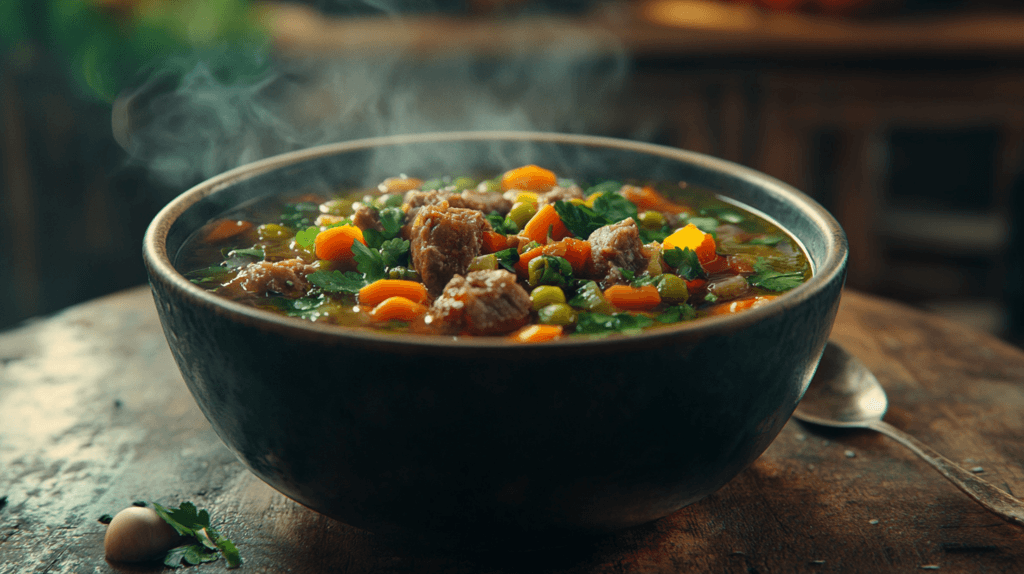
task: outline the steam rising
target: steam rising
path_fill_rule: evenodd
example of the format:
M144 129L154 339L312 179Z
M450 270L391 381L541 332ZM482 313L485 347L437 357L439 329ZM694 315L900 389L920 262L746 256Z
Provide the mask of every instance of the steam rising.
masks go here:
M124 101L120 116L115 112L115 130L134 162L142 163L162 184L179 191L228 169L269 156L319 144L386 135L442 131L493 130L524 130L590 133L599 130L613 100L625 84L628 66L624 52L608 37L567 34L544 46L504 45L484 53L449 53L427 56L400 48L320 58L279 56L264 75L247 83L221 83L204 64L179 77L170 74L156 75ZM395 34L402 34L402 20L395 19ZM388 8L379 0L372 5L386 13Z

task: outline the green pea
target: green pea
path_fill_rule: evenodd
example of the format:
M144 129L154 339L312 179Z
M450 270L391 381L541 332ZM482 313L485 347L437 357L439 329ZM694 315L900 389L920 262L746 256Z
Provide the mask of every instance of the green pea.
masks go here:
M407 268L402 266L397 266L388 270L388 279L394 279L420 281L419 273L416 270Z
M663 301L670 303L682 303L687 301L689 295L687 286L685 280L678 276L671 273L666 273L661 275L657 283L657 289Z
M475 257L471 261L467 271L486 270L494 270L498 268L498 257L494 254L488 254Z
M558 287L550 285L542 285L533 289L530 295L532 302L533 310L538 311L547 306L555 304L565 304L566 300L565 295L562 289Z
M572 309L569 305L562 303L556 303L544 307L538 311L538 322L543 324L567 326L575 324L577 317L576 311Z
M512 206L508 216L521 230L525 225L536 213L537 209L535 204L528 202L517 202Z
M665 223L665 219L662 213L655 211L645 211L639 215L640 223L641 227L651 230L661 229Z
M258 237L262 240L282 239L291 236L294 232L290 229L282 225L272 223L260 225L257 229Z
M463 176L455 179L452 184L456 190L460 191L473 188L477 185L476 180L469 177Z

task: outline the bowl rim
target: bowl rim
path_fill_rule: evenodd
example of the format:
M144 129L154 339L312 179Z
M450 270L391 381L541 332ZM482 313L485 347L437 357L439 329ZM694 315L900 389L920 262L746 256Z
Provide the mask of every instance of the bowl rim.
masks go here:
M315 146L273 156L237 167L199 183L167 203L152 220L143 238L143 258L152 283L157 281L198 306L236 321L301 339L331 340L341 343L429 350L517 348L534 350L578 347L599 350L609 345L646 346L668 338L721 336L785 312L808 300L835 281L844 281L848 252L846 235L837 220L811 197L791 186L766 174L730 161L675 147L604 136L528 131L497 131L487 130L418 133L365 138ZM174 268L165 242L173 224L186 210L206 197L240 182L287 166L322 157L371 148L435 142L480 141L516 141L576 145L643 153L684 162L754 184L769 194L787 199L786 203L794 205L819 228L825 230L825 255L808 281L785 293L770 304L729 315L703 318L699 321L671 324L639 332L598 337L565 337L540 344L525 345L511 342L504 336L478 337L397 333L314 323L251 307L216 295L192 283ZM802 243L791 230L782 225L785 231Z

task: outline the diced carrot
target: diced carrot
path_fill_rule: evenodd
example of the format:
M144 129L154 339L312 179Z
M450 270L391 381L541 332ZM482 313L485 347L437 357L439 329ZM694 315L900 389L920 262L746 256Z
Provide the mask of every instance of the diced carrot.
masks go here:
M206 241L212 243L222 241L242 233L252 228L254 224L252 222L241 220L230 220L226 219L216 222L206 235Z
M493 231L484 231L483 236L483 241L482 254L488 254L503 250L507 248L507 236Z
M544 204L537 212L525 225L520 234L532 240L542 244L546 243L549 236L556 241L560 240L570 235L570 233L560 218L553 204Z
M556 325L550 325L536 324L523 327L512 333L510 337L513 341L521 343L536 343L549 341L557 338L561 336L563 332L562 326Z
M417 281L392 279L381 279L362 287L358 293L359 305L374 306L391 297L399 296L417 303L425 303L428 299L428 294L425 285Z
M604 290L604 295L607 300L618 308L625 310L634 310L639 311L650 310L657 306L661 302L661 298L657 288L653 285L646 285L639 287L634 287L627 285L614 285Z
M365 244L365 240L361 229L352 225L344 225L336 227L329 228L320 232L316 235L314 243L316 256L321 259L336 261L351 259L353 255L352 246L355 240Z
M667 251L678 247L681 249L689 248L696 252L699 261L702 265L711 261L717 257L716 247L713 235L705 233L691 223L667 236L663 242L664 247Z
M373 321L378 322L383 322L393 320L408 321L413 321L424 315L427 311L427 307L417 302L401 296L394 296L388 298L377 304L369 314Z
M726 315L761 306L776 298L778 296L770 295L761 295L736 300L719 304L712 307L708 310L708 315Z
M561 241L539 246L520 254L519 261L513 266L521 277L526 277L528 274L528 267L531 260L542 255L565 257L567 249L565 241Z
M692 209L687 206L673 202L649 186L640 187L636 186L623 186L621 191L622 195L636 205L641 210L648 210L675 214L692 212Z
M507 171L503 174L501 182L503 190L517 189L541 192L546 192L551 190L557 183L557 177L552 171L533 165L527 165Z
M571 237L565 237L560 241L567 247L563 256L572 266L574 274L579 274L583 272L589 262L591 254L591 245L588 241Z

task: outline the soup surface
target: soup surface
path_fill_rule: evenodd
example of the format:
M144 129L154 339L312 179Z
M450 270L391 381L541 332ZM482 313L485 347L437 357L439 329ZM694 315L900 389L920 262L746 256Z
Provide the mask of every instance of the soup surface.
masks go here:
M379 330L464 336L506 336L521 342L541 342L565 336L603 336L737 312L764 304L809 279L812 267L796 242L776 225L710 192L689 188L685 183L604 181L591 184L565 179L544 168L528 164L486 180L446 176L427 181L405 176L388 178L373 189L350 190L330 197L306 193L260 200L207 224L186 242L175 264L195 284L238 302L304 320Z

